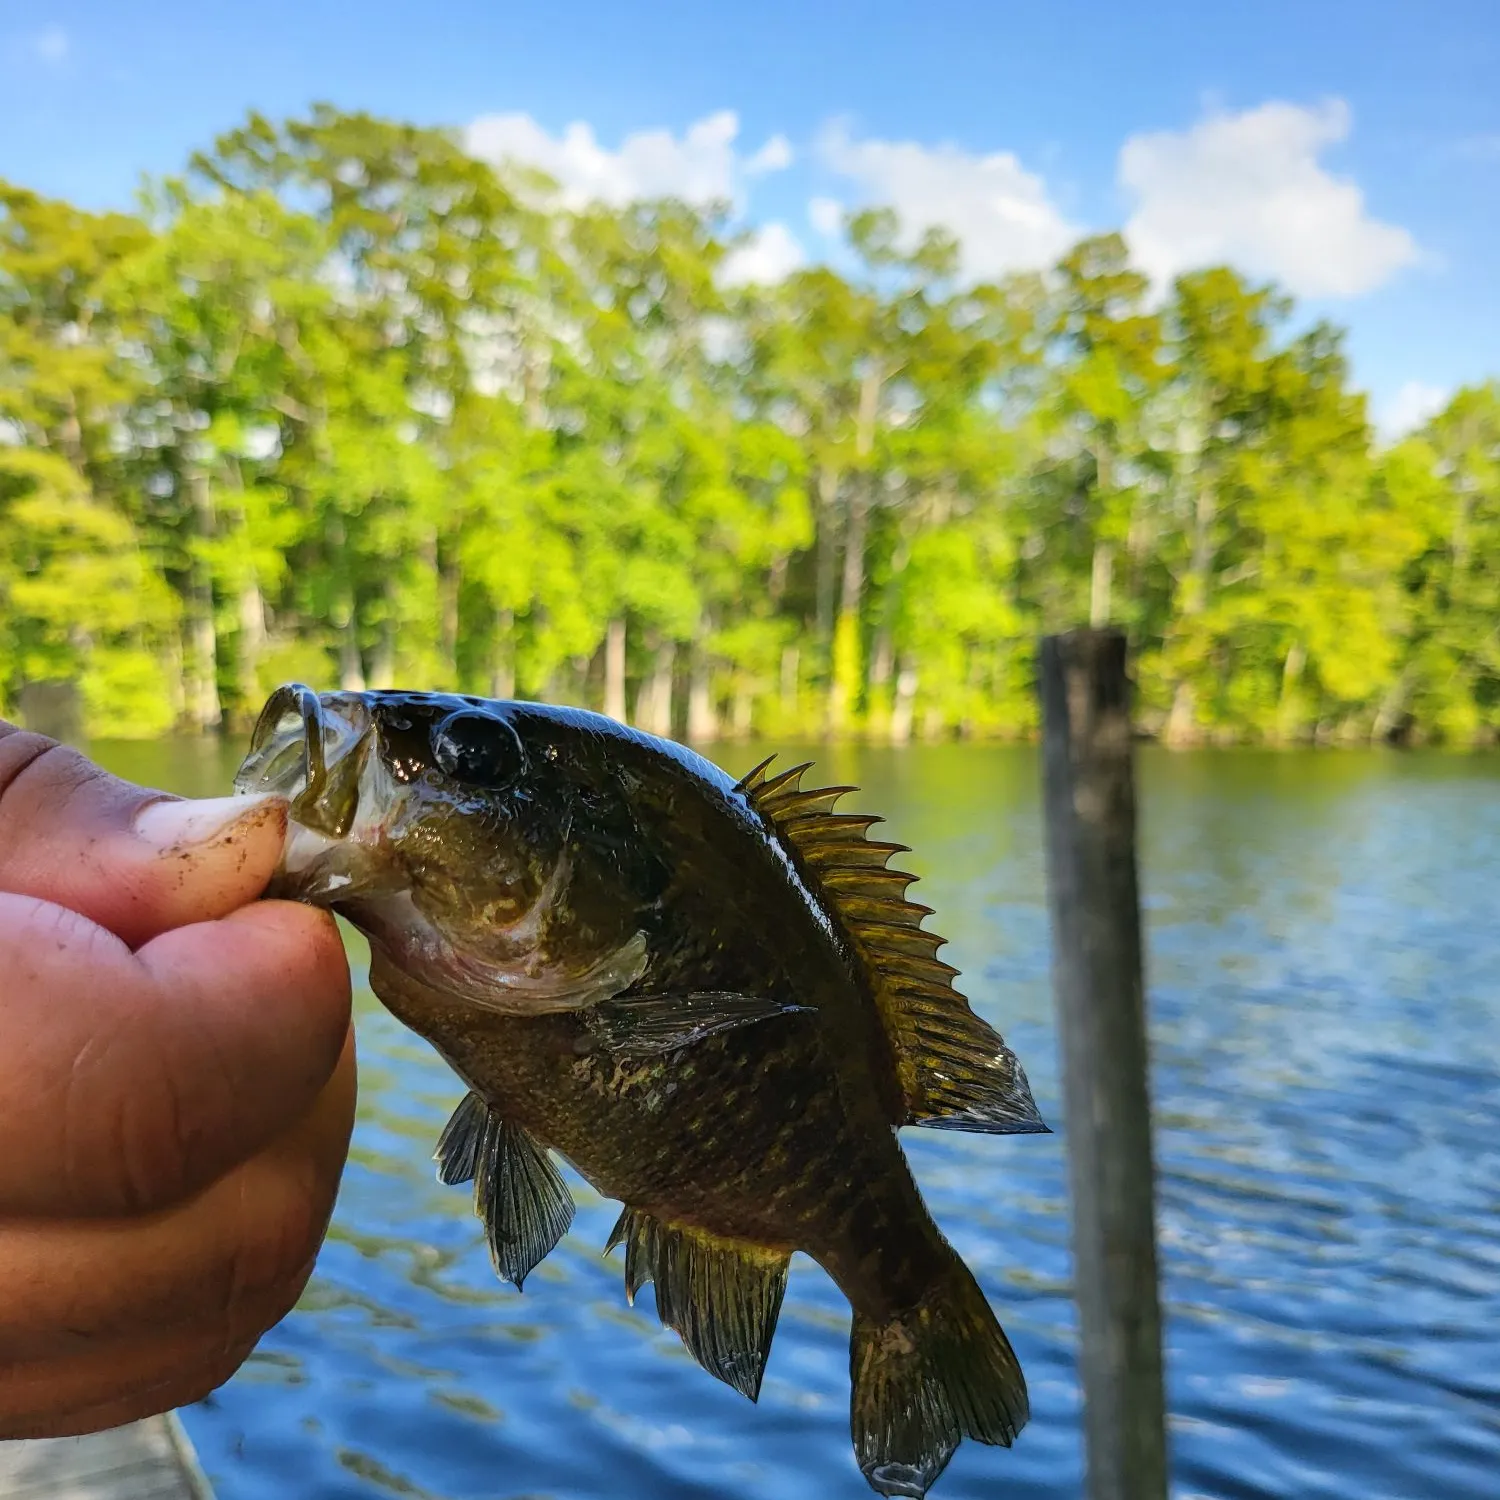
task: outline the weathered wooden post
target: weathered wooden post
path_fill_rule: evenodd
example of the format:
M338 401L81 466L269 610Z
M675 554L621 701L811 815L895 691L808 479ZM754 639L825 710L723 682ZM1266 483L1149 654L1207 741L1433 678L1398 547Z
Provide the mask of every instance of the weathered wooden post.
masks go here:
M1040 662L1045 822L1054 983L1061 1032L1088 1479L1089 1500L1165 1500L1167 1490L1163 1368L1154 1211L1155 1198L1140 910L1137 877L1130 707L1124 636L1117 631L1090 629L1043 639Z

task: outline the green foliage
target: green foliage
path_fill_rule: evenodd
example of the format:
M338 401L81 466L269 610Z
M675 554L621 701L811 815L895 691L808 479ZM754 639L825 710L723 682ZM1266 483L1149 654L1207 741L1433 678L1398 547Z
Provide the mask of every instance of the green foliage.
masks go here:
M889 209L850 217L852 274L809 267L768 288L730 287L720 272L734 244L722 214L671 201L567 209L541 176L479 163L450 134L319 107L280 126L255 117L145 196L140 216L93 215L0 183L0 701L48 679L77 682L92 731L125 735L243 725L275 681L442 687L612 705L671 733L1017 735L1035 730L1031 653L1040 631L1113 620L1132 635L1144 725L1173 743L1413 738L1471 745L1500 734L1500 385L1464 390L1421 433L1381 450L1331 328L1287 336L1287 300L1220 267L1190 274L1156 298L1115 234L1083 240L1050 273L965 285L953 240L931 232L913 249Z

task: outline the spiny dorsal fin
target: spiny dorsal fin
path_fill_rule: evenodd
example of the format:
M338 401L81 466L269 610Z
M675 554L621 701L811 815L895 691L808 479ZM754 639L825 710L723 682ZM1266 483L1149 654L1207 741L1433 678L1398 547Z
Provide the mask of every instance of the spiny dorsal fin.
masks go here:
M606 1253L622 1243L626 1246L626 1294L632 1304L641 1285L654 1282L657 1310L663 1325L675 1329L690 1352L706 1370L753 1400L757 1400L786 1285L789 1254L666 1223L627 1206L606 1243Z
M557 1244L571 1224L575 1208L568 1188L547 1154L525 1130L502 1119L471 1091L461 1102L443 1132L435 1152L441 1182L452 1186L473 1179L475 1210L484 1225L495 1273L521 1290L525 1277Z
M767 777L772 756L749 772L737 786L798 865L810 885L838 917L869 976L892 1047L907 1114L897 1123L994 1133L1045 1132L1020 1063L998 1034L976 1014L951 982L957 971L934 956L945 940L920 926L930 909L905 898L914 876L887 867L892 854L908 852L907 846L870 840L868 830L881 819L832 811L852 787L804 789L801 784L810 762Z

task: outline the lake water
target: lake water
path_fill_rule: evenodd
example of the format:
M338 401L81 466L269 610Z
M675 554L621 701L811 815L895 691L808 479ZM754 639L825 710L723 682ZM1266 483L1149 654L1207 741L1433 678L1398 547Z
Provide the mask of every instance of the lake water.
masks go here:
M1147 754L1141 772L1174 1497L1494 1500L1500 1478L1500 761L1385 755ZM819 1269L798 1257L758 1407L704 1374L655 1320L650 1294L626 1308L620 1258L599 1253L617 1212L574 1178L580 1208L572 1232L518 1294L493 1279L466 1191L436 1184L429 1152L461 1089L435 1057L364 992L359 1003L363 1085L358 1128L334 1226L303 1305L268 1337L237 1379L183 1417L222 1500L365 1497L855 1500L868 1494L848 1442L848 1309ZM823 769L866 790L848 804L883 813L908 855L967 994L1021 1054L1046 1118L1061 1126L1034 755L1023 749L941 747L824 752ZM999 1310L1029 1377L1034 1417L1013 1451L964 1446L932 1493L936 1500L1081 1495L1082 1463L1065 1193L1065 1135L1006 1139L911 1131L903 1136L932 1210ZM94 752L122 774L188 792L224 791L234 759L197 746L110 746ZM729 746L715 756L737 772L759 757Z

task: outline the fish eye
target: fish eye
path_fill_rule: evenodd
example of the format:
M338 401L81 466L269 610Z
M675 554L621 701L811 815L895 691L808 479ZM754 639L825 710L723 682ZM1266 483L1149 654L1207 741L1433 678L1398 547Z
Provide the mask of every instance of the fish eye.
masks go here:
M519 737L513 727L503 719L483 712L460 710L447 716L431 730L432 754L439 768L460 783L477 788L499 789L513 782L524 771L525 755Z

